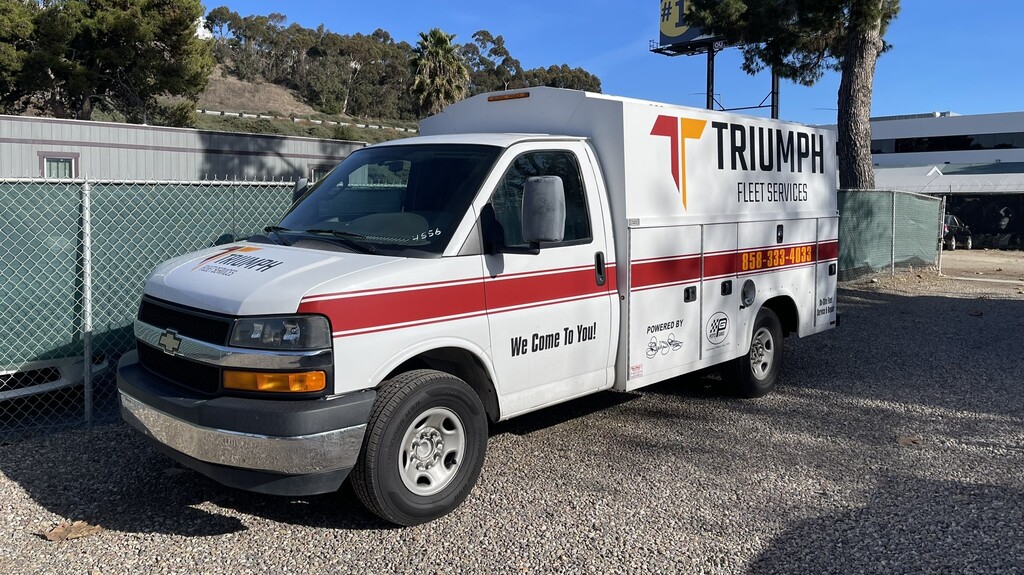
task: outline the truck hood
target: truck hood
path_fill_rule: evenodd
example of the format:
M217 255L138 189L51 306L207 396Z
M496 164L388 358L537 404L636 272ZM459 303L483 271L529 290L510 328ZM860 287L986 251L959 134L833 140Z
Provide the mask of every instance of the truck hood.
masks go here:
M151 296L183 305L230 315L294 314L303 295L325 282L394 263L402 258L350 253L342 253L262 244L236 243L194 252L160 264L147 279L145 293Z

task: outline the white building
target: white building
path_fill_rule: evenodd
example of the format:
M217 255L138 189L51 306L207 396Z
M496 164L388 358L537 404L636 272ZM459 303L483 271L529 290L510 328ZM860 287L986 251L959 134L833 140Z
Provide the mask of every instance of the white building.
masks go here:
M248 134L117 123L0 115L0 178L79 178L117 180L176 180L189 181L211 179L286 180L293 181L305 177L315 180L365 143L292 136Z
M872 118L872 151L876 177L876 187L922 193L946 197L947 212L960 216L975 234L982 235L999 245L1020 245L1024 239L1024 112L971 115L959 115L949 111L926 114Z

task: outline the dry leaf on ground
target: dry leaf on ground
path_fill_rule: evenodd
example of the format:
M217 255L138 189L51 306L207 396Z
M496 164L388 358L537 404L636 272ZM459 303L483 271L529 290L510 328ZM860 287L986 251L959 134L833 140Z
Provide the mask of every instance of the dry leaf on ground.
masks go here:
M91 525L84 521L79 520L72 523L62 522L43 535L47 540L56 542L90 536L100 532L104 529L98 525Z

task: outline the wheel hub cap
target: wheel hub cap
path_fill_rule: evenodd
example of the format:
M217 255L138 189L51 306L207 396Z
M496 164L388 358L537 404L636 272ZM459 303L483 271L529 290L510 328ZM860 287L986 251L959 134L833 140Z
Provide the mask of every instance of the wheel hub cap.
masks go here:
M415 459L415 467L419 470L425 470L429 469L439 462L441 455L444 450L444 440L439 431L433 427L429 427L420 431L413 440L410 446L410 451Z
M761 328L755 334L752 340L749 354L749 358L753 375L759 380L763 379L767 376L771 369L774 356L774 341L770 332L766 328Z
M467 432L462 420L454 411L446 407L435 407L426 410L411 422L402 439L396 462L399 474L405 486L414 494L420 496L431 496L443 490L456 476L461 468L461 462L467 446Z

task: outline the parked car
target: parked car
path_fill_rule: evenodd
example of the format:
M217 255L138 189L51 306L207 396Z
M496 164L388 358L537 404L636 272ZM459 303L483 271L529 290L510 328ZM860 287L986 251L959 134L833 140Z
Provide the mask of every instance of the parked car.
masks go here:
M972 248L973 244L971 231L957 216L949 214L944 214L943 237L942 241L945 247L950 250L954 250L960 247L968 250Z
M5 401L54 391L65 388L83 385L84 357L78 356L48 360L27 362L16 366L8 366L0 365L0 405ZM104 355L93 356L92 373L97 376L105 372L110 364Z

